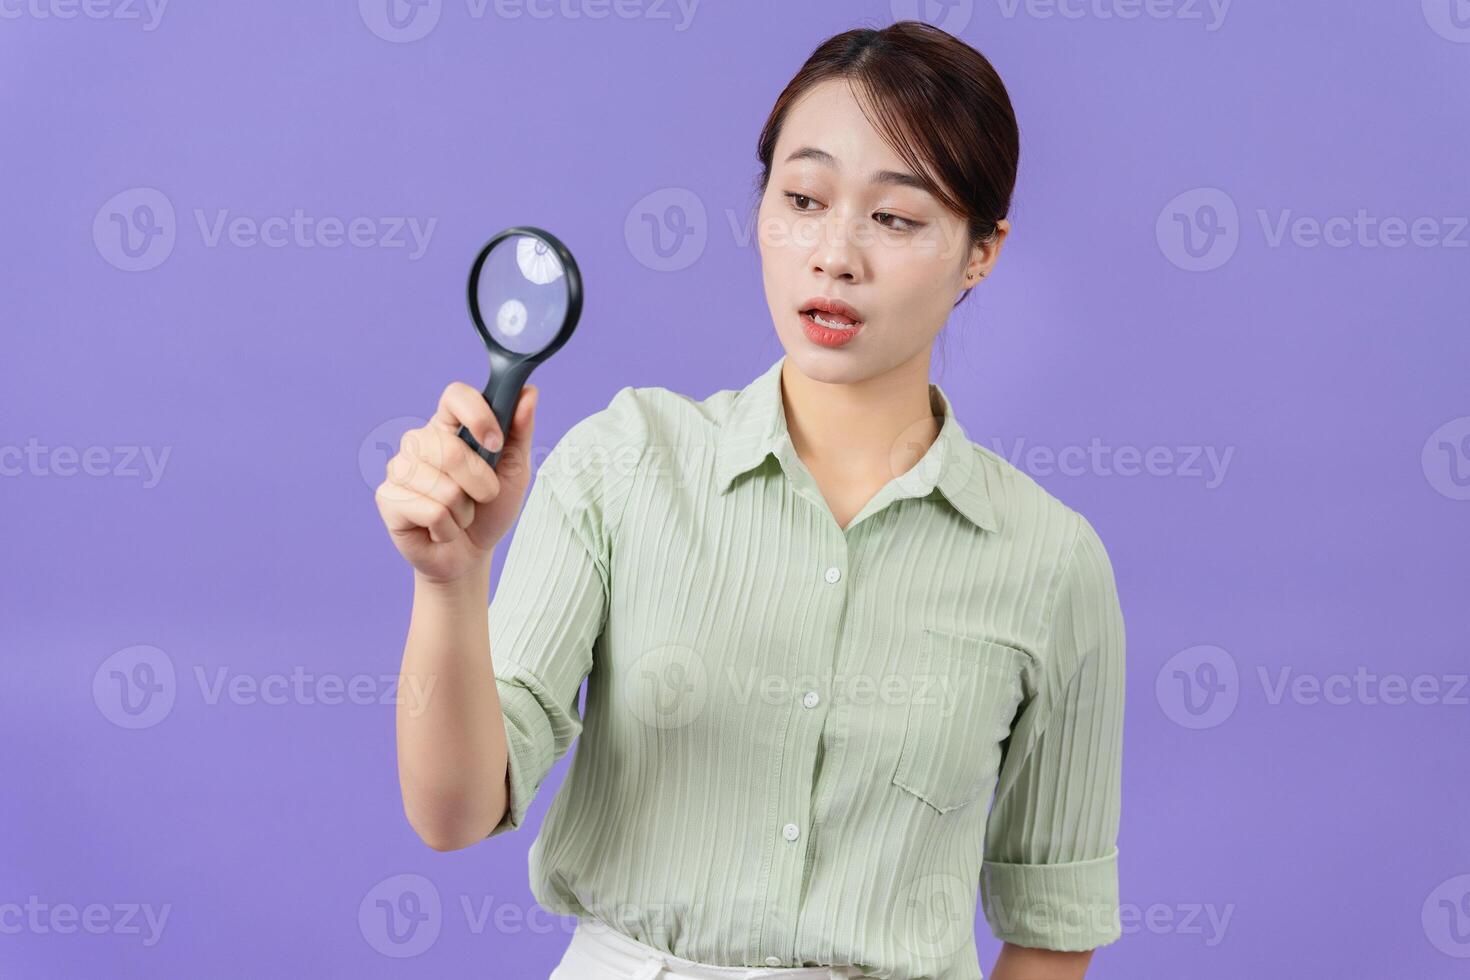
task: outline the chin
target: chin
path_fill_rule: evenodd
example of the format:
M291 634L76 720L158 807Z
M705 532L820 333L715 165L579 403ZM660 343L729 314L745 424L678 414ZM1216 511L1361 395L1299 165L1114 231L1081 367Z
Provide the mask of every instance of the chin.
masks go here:
M850 352L823 349L811 343L803 334L793 338L781 337L787 358L801 374L814 381L830 384L848 384L864 380L879 373L870 362L870 357L861 356L854 357Z

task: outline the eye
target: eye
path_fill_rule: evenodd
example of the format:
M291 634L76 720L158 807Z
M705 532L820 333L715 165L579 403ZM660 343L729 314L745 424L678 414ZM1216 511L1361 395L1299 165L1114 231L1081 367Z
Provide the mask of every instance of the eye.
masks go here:
M806 195L794 192L784 192L784 196L789 199L796 210L804 212L809 209L801 206L800 202L805 201L810 202L814 199Z
M900 231L913 231L923 227L922 223L913 221L885 212L875 212L874 219L888 218L900 223L899 227L888 223L884 226Z

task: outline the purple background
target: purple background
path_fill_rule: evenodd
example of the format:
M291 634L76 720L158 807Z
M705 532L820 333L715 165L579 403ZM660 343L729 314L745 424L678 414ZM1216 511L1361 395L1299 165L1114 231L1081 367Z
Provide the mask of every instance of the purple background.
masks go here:
M302 674L391 696L409 613L411 574L384 533L372 497L388 443L454 379L484 383L484 356L464 308L463 281L478 244L511 223L551 228L578 256L588 289L581 331L539 372L538 454L625 384L666 386L694 397L745 384L779 355L748 227L756 134L778 92L821 38L917 12L900 2L669 4L565 0L513 18L450 0L421 40L395 41L381 3L169 4L161 17L101 0L94 18L60 0L7 0L0 23L1 493L3 497L0 856L0 974L7 978L125 976L546 977L573 926L532 906L525 854L566 769L559 763L522 833L445 855L420 844L401 814L391 705L211 696L214 679ZM1349 5L1325 0L1230 5L1222 21L1205 3L986 1L926 12L991 57L1011 90L1024 136L1013 233L998 269L953 319L936 371L971 438L1014 459L1098 527L1116 567L1131 644L1121 867L1125 936L1096 955L1089 977L1465 976L1470 963L1470 813L1466 541L1470 541L1469 214L1470 4L1457 0ZM206 243L194 214L371 218L375 237L395 218L435 221L427 248ZM370 910L408 874L423 875L443 901L437 935L417 957L386 956ZM136 188L155 188L175 211L173 250L154 238L154 268L130 272L113 220L143 201ZM1421 224L1418 244L1350 228L1341 248L1274 229L1280 221L1358 215ZM140 679L139 666L173 666L158 718L131 729L111 668ZM678 217L696 233L662 262L643 216ZM1063 473L1027 451L1084 447L1097 438L1102 460ZM1326 685L1361 668L1377 676L1330 702L1278 679ZM1154 472L1119 472L1121 447L1154 453ZM1392 704L1392 673L1423 685L1421 702ZM128 903L170 915L153 944ZM97 927L64 932L68 904ZM998 946L977 919L986 972ZM1202 450L1228 461L1222 473L1189 457ZM139 450L166 462L154 480Z

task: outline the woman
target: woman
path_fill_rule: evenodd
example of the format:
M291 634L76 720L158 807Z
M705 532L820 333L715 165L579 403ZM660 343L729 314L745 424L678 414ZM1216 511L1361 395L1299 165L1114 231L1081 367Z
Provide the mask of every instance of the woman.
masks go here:
M784 355L741 391L722 390L699 402L661 387L625 388L566 434L538 471L488 611L489 559L525 495L536 392L529 386L516 411L498 475L455 438L461 422L493 448L501 434L481 394L465 383L449 385L429 426L410 432L377 495L382 514L417 581L403 673L438 678L430 710L398 716L400 777L408 821L431 847L454 850L520 826L542 779L580 733L579 749L529 854L533 891L542 907L580 919L555 978L802 977L980 978L974 931L977 897L1002 947L993 980L1082 977L1093 948L1119 938L1117 874L1124 634L1110 563L1093 526L1001 458L967 440L942 389L927 380L932 344L956 301L992 270L1004 240L1018 154L1017 128L1003 84L981 54L930 25L902 21L883 30L852 30L822 44L780 97L760 138L760 246L765 292Z

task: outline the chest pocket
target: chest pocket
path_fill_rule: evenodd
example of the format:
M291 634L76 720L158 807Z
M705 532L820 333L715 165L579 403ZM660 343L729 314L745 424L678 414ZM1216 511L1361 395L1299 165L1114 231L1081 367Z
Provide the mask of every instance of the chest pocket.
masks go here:
M1021 679L1026 655L1017 649L991 640L948 633L924 627L909 693L906 724L899 759L891 781L943 813L974 802L996 776L1000 758L1000 745L1009 734L1011 722L1023 695Z

